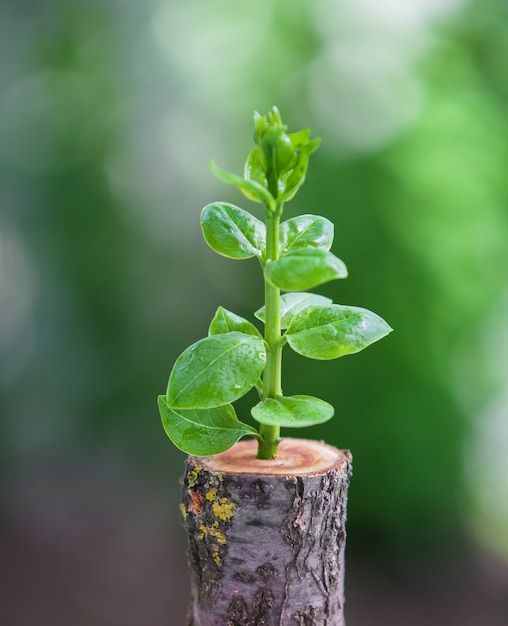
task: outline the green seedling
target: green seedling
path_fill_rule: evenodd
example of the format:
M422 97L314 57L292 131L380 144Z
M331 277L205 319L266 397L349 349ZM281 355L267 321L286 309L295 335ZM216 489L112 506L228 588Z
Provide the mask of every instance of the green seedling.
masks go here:
M214 455L228 449L244 436L256 437L258 444L258 459L276 458L281 427L304 427L324 423L334 415L334 408L323 400L307 395L283 396L281 384L282 351L286 344L297 353L312 359L327 360L358 352L393 330L381 317L363 308L334 304L331 299L307 291L323 283L348 276L345 264L330 251L334 233L334 223L319 215L304 214L281 222L284 204L293 198L304 181L310 156L319 146L320 138L310 139L310 128L288 134L277 108L273 107L265 117L255 113L255 145L246 160L243 177L224 171L212 162L211 170L221 180L236 187L249 199L264 206L264 222L241 208L225 202L208 204L201 213L201 226L205 240L215 252L232 259L257 258L263 274L265 293L264 306L253 314L265 325L263 334L249 321L219 306L206 336L187 348L177 359L171 371L166 394L157 398L164 429L174 444L186 453L202 456ZM260 400L251 410L252 417L260 424L259 430L238 420L233 403L255 387Z

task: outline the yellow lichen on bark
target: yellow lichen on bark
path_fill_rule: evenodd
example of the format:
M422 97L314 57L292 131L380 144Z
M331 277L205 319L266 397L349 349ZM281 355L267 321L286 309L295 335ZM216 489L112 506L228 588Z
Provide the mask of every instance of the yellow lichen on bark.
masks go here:
M214 487L207 492L205 496L207 500L212 501L216 498L218 493L218 489Z
M234 515L234 510L235 504L232 502L228 502L227 498L220 498L219 502L213 502L212 507L215 516L224 521L229 522Z
M188 513L183 503L180 503L180 509L182 516L185 522L186 519L187 520Z
M192 489L195 485L200 472L203 469L200 467L196 467L188 473L188 487Z
M211 526L208 526L203 523L200 524L198 538L202 541L206 536L215 540L211 547L212 557L217 565L221 565L221 558L219 545L223 545L227 543L227 538L224 532L220 530L219 523L218 521L214 521Z
M199 537L200 539L204 539L207 535L215 539L219 544L224 544L228 541L224 532L220 530L218 521L214 521L212 525L208 526L203 523L200 524L199 528L200 532Z
M219 547L216 545L214 545L213 548L213 554L212 556L214 560L217 565L220 565L221 562L221 558L219 552Z
M205 498L212 503L212 509L215 516L225 522L230 522L231 518L233 517L235 504L233 502L229 502L227 498L223 497L218 498L219 490L217 487L213 486L205 493ZM218 478L222 483L222 476Z

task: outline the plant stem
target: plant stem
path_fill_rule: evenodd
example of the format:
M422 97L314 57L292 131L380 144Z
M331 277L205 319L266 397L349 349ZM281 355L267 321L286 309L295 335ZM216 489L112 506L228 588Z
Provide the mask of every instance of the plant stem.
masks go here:
M266 364L263 379L263 400L282 395L281 376L282 346L280 340L281 331L280 322L280 290L268 282L265 277L265 340L268 347ZM278 205L277 210L273 213L267 210L266 215L266 261L277 260L279 255L279 225L282 206ZM263 439L259 441L257 457L261 459L270 459L276 456L280 438L280 427L261 424L260 434Z

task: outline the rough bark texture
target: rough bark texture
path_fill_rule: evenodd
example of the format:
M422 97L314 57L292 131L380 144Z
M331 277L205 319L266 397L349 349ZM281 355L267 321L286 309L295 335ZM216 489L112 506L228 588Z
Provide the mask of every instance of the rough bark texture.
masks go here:
M286 438L280 445L278 458L273 461L255 460L256 444L252 441L241 442L225 453L212 457L188 457L183 483L182 511L188 536L192 602L189 612L188 626L344 626L344 561L347 491L351 474L351 454L318 442Z

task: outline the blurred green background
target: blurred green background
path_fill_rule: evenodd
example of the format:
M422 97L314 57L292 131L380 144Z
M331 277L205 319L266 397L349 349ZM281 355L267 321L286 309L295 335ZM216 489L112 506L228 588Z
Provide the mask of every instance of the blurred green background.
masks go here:
M502 625L508 614L508 5L502 0L320 0L309 1L157 0L12 0L0 6L0 518L1 624L17 626L183 624L187 590L183 536L178 517L178 480L185 458L165 438L154 399L165 390L171 364L185 347L203 336L218 305L250 318L262 301L262 281L256 262L234 263L207 250L198 225L202 206L223 199L257 212L257 207L212 177L206 165L211 158L230 171L240 172L252 141L252 114L277 105L291 131L310 126L324 142L311 161L306 184L285 210L286 217L305 212L323 214L337 224L333 252L348 264L350 278L318 289L338 302L371 308L394 326L394 334L361 354L322 364L285 352L284 391L319 395L336 406L336 418L322 427L288 434L317 438L353 451L355 471L349 503L348 616L354 626ZM238 412L248 421L248 402Z

